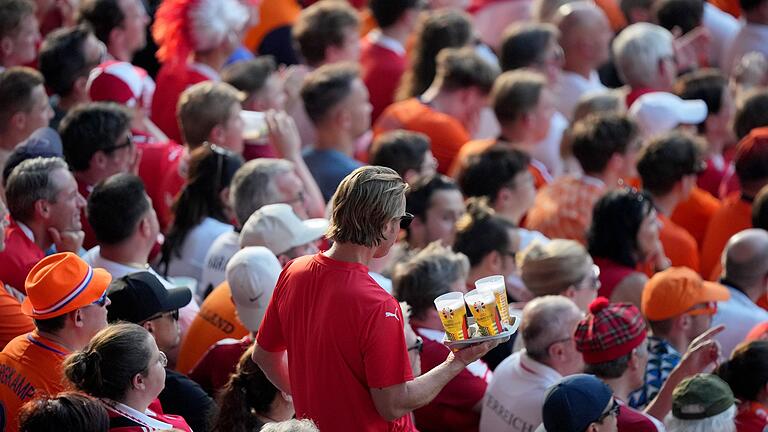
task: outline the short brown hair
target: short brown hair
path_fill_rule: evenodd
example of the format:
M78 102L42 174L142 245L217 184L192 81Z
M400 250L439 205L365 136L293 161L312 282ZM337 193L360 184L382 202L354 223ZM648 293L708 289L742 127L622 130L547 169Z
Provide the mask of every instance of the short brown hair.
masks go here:
M229 120L231 107L235 104L239 104L245 99L245 95L227 83L206 81L191 86L182 93L177 104L177 117L184 142L191 149L197 148L207 140L213 128Z
M322 66L308 75L305 79L301 90L301 94L308 117L316 124L322 121L329 112L348 96L352 90L352 83L359 78L359 69L352 63L345 62Z
M446 48L440 51L437 57L437 68L435 80L439 84L441 89L449 91L464 89L471 87L476 87L483 93L489 93L498 74L497 70L485 60L471 47L462 48Z
M498 120L502 125L514 122L526 114L534 110L539 103L543 91L547 85L547 79L540 73L524 70L516 70L502 73L496 80L491 91L491 105Z
M341 46L344 42L344 30L351 27L356 28L360 25L356 11L347 2L338 0L327 0L316 3L302 11L292 30L293 36L303 57L309 65L316 65L323 62L327 48L331 46Z
M222 71L222 80L239 90L250 95L263 89L268 79L277 69L275 59L271 56L261 56L250 60L237 62L226 68Z
M26 17L35 14L36 4L28 0L0 0L0 24L0 38L12 36L18 31L22 21Z
M606 168L611 157L615 154L625 154L629 146L638 136L638 128L635 122L623 114L609 113L589 115L585 118L574 123L570 136L571 147L573 154L578 161L585 173L592 174L602 173Z
M19 112L29 112L33 106L32 92L34 88L44 83L43 76L37 71L28 67L12 67L0 73L0 133L4 133L10 124L10 120L13 115Z
M405 193L408 187L399 175L392 169L378 166L365 166L357 169L347 176L341 183L331 200L332 204L330 224L325 236L330 240L341 243L350 243L370 247L377 247L384 238L382 231L387 223L398 216L405 203Z
M535 63L541 61L546 52L547 45L558 40L560 33L558 29L553 24L541 23L521 22L512 24L504 31L500 45L499 63L503 71L508 71L521 68L529 67Z

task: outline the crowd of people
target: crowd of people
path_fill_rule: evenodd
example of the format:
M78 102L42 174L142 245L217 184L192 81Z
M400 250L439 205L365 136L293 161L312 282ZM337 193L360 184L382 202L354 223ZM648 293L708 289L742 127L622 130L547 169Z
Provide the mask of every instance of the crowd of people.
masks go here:
M0 431L346 431L756 432L768 429L768 0L0 0ZM522 322L513 337L450 349L434 299L444 294L473 290L476 281L496 274L504 277L509 304Z

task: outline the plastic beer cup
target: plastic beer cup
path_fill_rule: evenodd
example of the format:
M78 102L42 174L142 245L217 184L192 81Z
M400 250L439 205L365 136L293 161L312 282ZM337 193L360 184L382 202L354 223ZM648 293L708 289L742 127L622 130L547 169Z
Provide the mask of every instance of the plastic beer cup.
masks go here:
M504 276L500 275L496 275L483 278L476 281L475 284L476 289L481 290L488 290L494 293L496 304L500 314L502 322L506 325L510 325L510 316L506 290Z
M464 300L464 295L460 292L450 292L437 297L434 302L445 330L447 336L450 341L457 341L469 339L469 335L466 312L466 306Z
M465 301L469 306L470 310L478 325L481 336L494 336L504 331L500 315L496 303L496 298L493 292L489 290L481 290L475 289L464 295Z

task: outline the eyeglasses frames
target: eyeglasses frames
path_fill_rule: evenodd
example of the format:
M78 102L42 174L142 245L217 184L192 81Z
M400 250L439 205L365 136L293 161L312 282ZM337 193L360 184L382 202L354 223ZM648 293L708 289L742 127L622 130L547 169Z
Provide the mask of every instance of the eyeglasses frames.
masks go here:
M101 307L105 307L108 297L107 296L107 291L105 290L103 294L95 301L91 304Z
M612 416L617 417L619 413L620 409L620 406L615 398L613 401L609 408L601 414L601 415L596 422L598 423L602 423L608 416Z
M399 223L401 229L408 229L415 216L413 214L406 212L405 214L399 217L400 221Z

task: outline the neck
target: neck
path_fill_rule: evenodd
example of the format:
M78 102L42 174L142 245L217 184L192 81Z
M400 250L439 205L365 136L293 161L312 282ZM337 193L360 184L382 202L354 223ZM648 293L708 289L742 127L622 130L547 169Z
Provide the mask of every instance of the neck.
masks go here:
M500 138L499 143L508 145L513 148L516 148L530 154L535 143L531 143L528 138L528 134L525 129L526 128L519 127L517 123L500 125Z
M78 171L73 173L78 182L86 185L91 186L95 185L105 178L107 178L101 173L96 173L94 169L89 169L86 171Z
M137 271L146 269L148 258L151 248L151 246L148 248L135 239L130 239L118 245L101 245L99 253L104 259L124 265L137 268Z
M605 184L606 188L611 189L618 187L619 181L621 177L613 173L606 170L605 172L601 173L585 173L586 176L592 177L601 180Z
M508 208L503 208L499 205L494 205L493 208L496 213L501 217L507 220L515 225L519 227L523 216L527 213L528 209L513 205Z
M131 62L134 54L124 47L117 46L111 45L108 50L108 53L117 60L124 62Z
M396 40L405 46L410 33L407 28L400 27L400 26L395 25L385 29L381 29L382 34L388 37Z
M434 111L442 113L452 117L462 122L463 114L460 105L456 101L453 92L444 91L437 85L433 84L421 95L421 100L429 105Z
M32 231L34 238L34 242L41 250L45 252L53 243L47 231L47 227L42 224L35 221L19 221L28 227Z
M429 314L423 319L417 319L413 317L409 318L410 323L415 326L427 329L435 330L444 331L444 328L440 319L435 310L435 314Z
M123 401L119 401L119 402L139 412L144 413L148 408L152 401L153 400L146 400L149 398L141 392L137 391L128 391Z
M622 377L610 379L608 378L601 378L613 391L615 396L622 400L626 402L630 393L635 390L625 378L627 374L626 372Z
M328 150L330 149L339 151L350 157L354 155L355 139L334 125L333 127L328 127L328 126L316 128L316 137L315 148L321 150Z
M337 242L328 250L324 254L328 257L338 261L355 263L359 263L368 266L372 260L377 249L349 243L341 243Z
M566 53L565 61L563 66L563 70L579 75L586 79L589 79L591 74L594 69L591 64L576 56L568 56Z
M14 133L8 133L0 136L0 149L11 151L22 141L25 139L20 137Z
M658 335L657 337L664 340L671 345L679 354L685 353L691 341L683 334L683 332L678 331L678 332L666 335Z
M197 63L204 64L210 67L214 70L220 72L226 62L228 55L223 55L222 50L218 49L214 49L205 53L197 52L193 54L193 61Z
M88 343L80 343L74 335L68 335L69 332L53 333L37 330L38 334L43 337L50 340L72 352L81 349Z
M58 108L64 111L68 111L80 104L88 102L87 98L83 98L78 95L76 91L72 91L72 93L66 96L59 96Z
M467 285L473 285L478 280L485 277L496 274L488 269L482 263L470 269L467 279Z
M664 196L651 195L654 205L660 213L669 218L680 201L675 195L675 193L670 193Z

